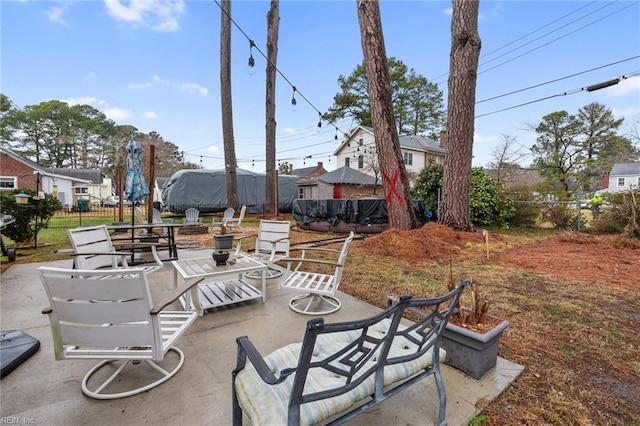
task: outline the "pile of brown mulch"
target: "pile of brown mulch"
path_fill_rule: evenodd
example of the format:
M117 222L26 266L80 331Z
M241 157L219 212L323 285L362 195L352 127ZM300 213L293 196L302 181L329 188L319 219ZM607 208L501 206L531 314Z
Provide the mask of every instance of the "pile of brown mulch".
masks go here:
M485 241L481 232L464 232L456 231L444 225L435 223L429 223L418 229L406 230L390 229L382 233L369 237L364 241L363 246L372 252L381 255L398 257L409 261L436 260L448 259L458 254L473 244L481 244Z

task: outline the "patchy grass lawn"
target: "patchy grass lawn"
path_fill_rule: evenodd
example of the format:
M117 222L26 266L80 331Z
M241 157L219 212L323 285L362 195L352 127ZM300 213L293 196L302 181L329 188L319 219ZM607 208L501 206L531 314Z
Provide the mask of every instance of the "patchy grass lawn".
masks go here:
M353 242L340 290L377 306L385 306L387 296L411 293L417 298L444 294L448 282L471 277L492 300L491 314L508 319L512 323L501 339L499 355L527 367L514 384L483 411L483 425L521 424L604 425L640 425L640 241L623 241L620 237L600 237L571 233L491 233L486 242L481 233L460 233L436 224L430 224L420 229L408 231L391 230ZM50 246L34 255L30 250L22 251L19 262L40 261L68 255L51 253L57 248L68 246L66 241L49 241L43 236ZM293 230L292 237L294 243L328 239L333 235ZM177 236L179 243L185 245L212 246L211 234L200 236ZM257 219L247 221L248 233L257 231ZM339 248L340 242L329 246Z

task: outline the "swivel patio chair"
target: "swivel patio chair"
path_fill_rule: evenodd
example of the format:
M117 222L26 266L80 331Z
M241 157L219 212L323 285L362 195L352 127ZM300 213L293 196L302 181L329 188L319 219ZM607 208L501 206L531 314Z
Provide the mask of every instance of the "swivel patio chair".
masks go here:
M132 257L136 251L149 250L153 258L153 262L144 266L144 270L149 273L159 270L163 267L163 263L159 257L156 249L156 245L152 243L128 242L122 244L124 248L120 251L116 250L113 244L108 230L105 224L96 226L78 227L67 231L74 253L74 266L76 269L89 270L94 270L108 268L129 268L127 257Z
M278 286L281 288L304 293L291 299L289 303L290 308L296 312L309 315L325 315L335 312L341 308L341 301L335 296L341 281L349 247L355 236L352 230L344 242L341 250L316 247L302 247L301 258L281 258L278 262L287 262L289 270L291 264L298 262L296 266ZM315 267L331 267L334 271L330 274L314 271L306 271L301 269L304 264L306 268L315 265ZM328 254L338 258L334 261L319 257L309 258L308 255L315 252Z
M253 235L240 236L235 239L236 243L236 254L241 253L241 244L243 239L251 237L255 237L255 251L249 255L259 261L267 263L268 267L266 274L267 279L279 277L283 274L283 269L274 264L278 259L289 256L290 248L290 229L291 225L290 221L265 220L261 220L259 224L259 228L257 236ZM244 275L250 278L260 278L260 272L251 272Z
M176 374L184 364L184 353L173 345L197 318L197 311L168 311L162 310L176 299L184 288L170 294L157 305L153 305L145 271L141 268L95 271L41 267L37 269L51 305L42 312L49 314L53 339L53 349L56 360L73 359L96 359L103 360L85 374L81 384L82 393L94 399L113 399L127 397L144 392L165 382ZM137 369L130 375L121 373L128 373L131 368ZM170 350L172 355L166 356Z

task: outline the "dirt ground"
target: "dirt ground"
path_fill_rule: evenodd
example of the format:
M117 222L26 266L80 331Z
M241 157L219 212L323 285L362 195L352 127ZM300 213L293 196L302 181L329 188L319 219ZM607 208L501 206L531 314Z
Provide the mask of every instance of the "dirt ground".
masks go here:
M365 241L366 246L381 253L393 254L409 261L442 260L455 256L480 259L486 255L487 242L489 249L489 262L497 263L550 275L579 280L603 282L640 290L640 241L625 242L621 236L596 236L574 233L564 233L548 239L531 241L526 238L490 233L486 242L482 232L458 232L442 225L431 223L420 229L408 231L389 230L378 236L373 236Z

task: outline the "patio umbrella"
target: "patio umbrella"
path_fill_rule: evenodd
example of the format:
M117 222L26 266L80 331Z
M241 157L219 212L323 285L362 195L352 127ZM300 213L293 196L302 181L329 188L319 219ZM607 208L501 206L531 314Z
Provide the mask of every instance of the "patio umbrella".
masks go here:
M146 196L150 194L149 189L142 172L141 166L143 147L137 145L137 143L132 139L129 144L128 148L127 163L127 173L124 191L124 198L132 203L132 226L134 223L134 210L133 206L136 202L141 200Z

